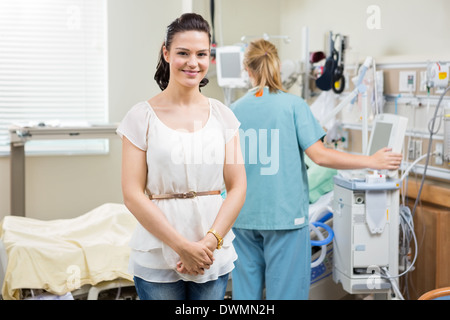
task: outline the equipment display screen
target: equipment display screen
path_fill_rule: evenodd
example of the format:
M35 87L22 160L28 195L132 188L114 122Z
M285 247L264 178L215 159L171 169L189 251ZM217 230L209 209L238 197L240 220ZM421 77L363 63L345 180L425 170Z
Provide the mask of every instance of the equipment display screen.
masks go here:
M372 133L373 136L372 141L369 152L369 156L375 153L382 148L387 147L392 147L389 144L392 129L393 125L392 123L388 123L378 122L375 127Z
M222 77L225 78L240 78L241 76L241 72L240 53L236 52L231 52L227 53L221 53L221 69Z

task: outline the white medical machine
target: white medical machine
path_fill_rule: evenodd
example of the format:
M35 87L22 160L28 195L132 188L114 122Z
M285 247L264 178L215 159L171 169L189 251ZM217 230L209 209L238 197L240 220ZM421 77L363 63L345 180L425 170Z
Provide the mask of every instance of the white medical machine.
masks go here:
M344 290L352 294L387 294L388 298L393 298L399 269L398 257L399 251L399 190L402 184L397 172L376 172L370 173L361 171L356 174L345 177L339 175L334 177L333 224L334 237L333 244L333 281L342 284ZM391 147L394 152L401 152L407 125L407 118L391 114L378 114L374 120L367 154L370 155L384 147Z
M216 52L217 78L218 84L220 87L231 88L244 88L248 87L249 82L247 73L245 69L243 64L245 47L236 45L237 46L231 46L217 47Z

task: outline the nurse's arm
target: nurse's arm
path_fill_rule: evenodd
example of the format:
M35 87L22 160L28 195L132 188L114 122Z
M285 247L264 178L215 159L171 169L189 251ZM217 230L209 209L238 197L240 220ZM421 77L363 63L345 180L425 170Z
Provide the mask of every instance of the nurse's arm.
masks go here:
M318 141L305 150L305 152L312 161L320 166L336 169L363 169L368 168L378 170L394 170L399 168L402 160L402 154L398 153L393 153L390 148L382 148L374 154L370 156L362 155L357 155L348 153L325 147L322 141L318 139Z

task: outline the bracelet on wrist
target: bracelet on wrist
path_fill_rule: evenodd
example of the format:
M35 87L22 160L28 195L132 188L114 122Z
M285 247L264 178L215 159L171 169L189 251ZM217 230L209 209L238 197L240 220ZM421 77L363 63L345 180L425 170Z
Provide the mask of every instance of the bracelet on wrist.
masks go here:
M218 234L216 230L212 229L211 229L206 233L211 233L215 237L217 241L217 245L216 249L221 249L223 244L223 238Z

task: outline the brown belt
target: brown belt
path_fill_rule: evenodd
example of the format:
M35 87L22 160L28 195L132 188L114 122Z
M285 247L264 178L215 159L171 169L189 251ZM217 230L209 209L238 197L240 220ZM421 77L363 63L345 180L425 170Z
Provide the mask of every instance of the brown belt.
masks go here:
M157 195L149 195L150 200L170 199L181 199L194 198L198 196L215 195L220 195L222 191L218 190L214 190L216 191L209 191L199 192L191 191L184 193L165 194Z

